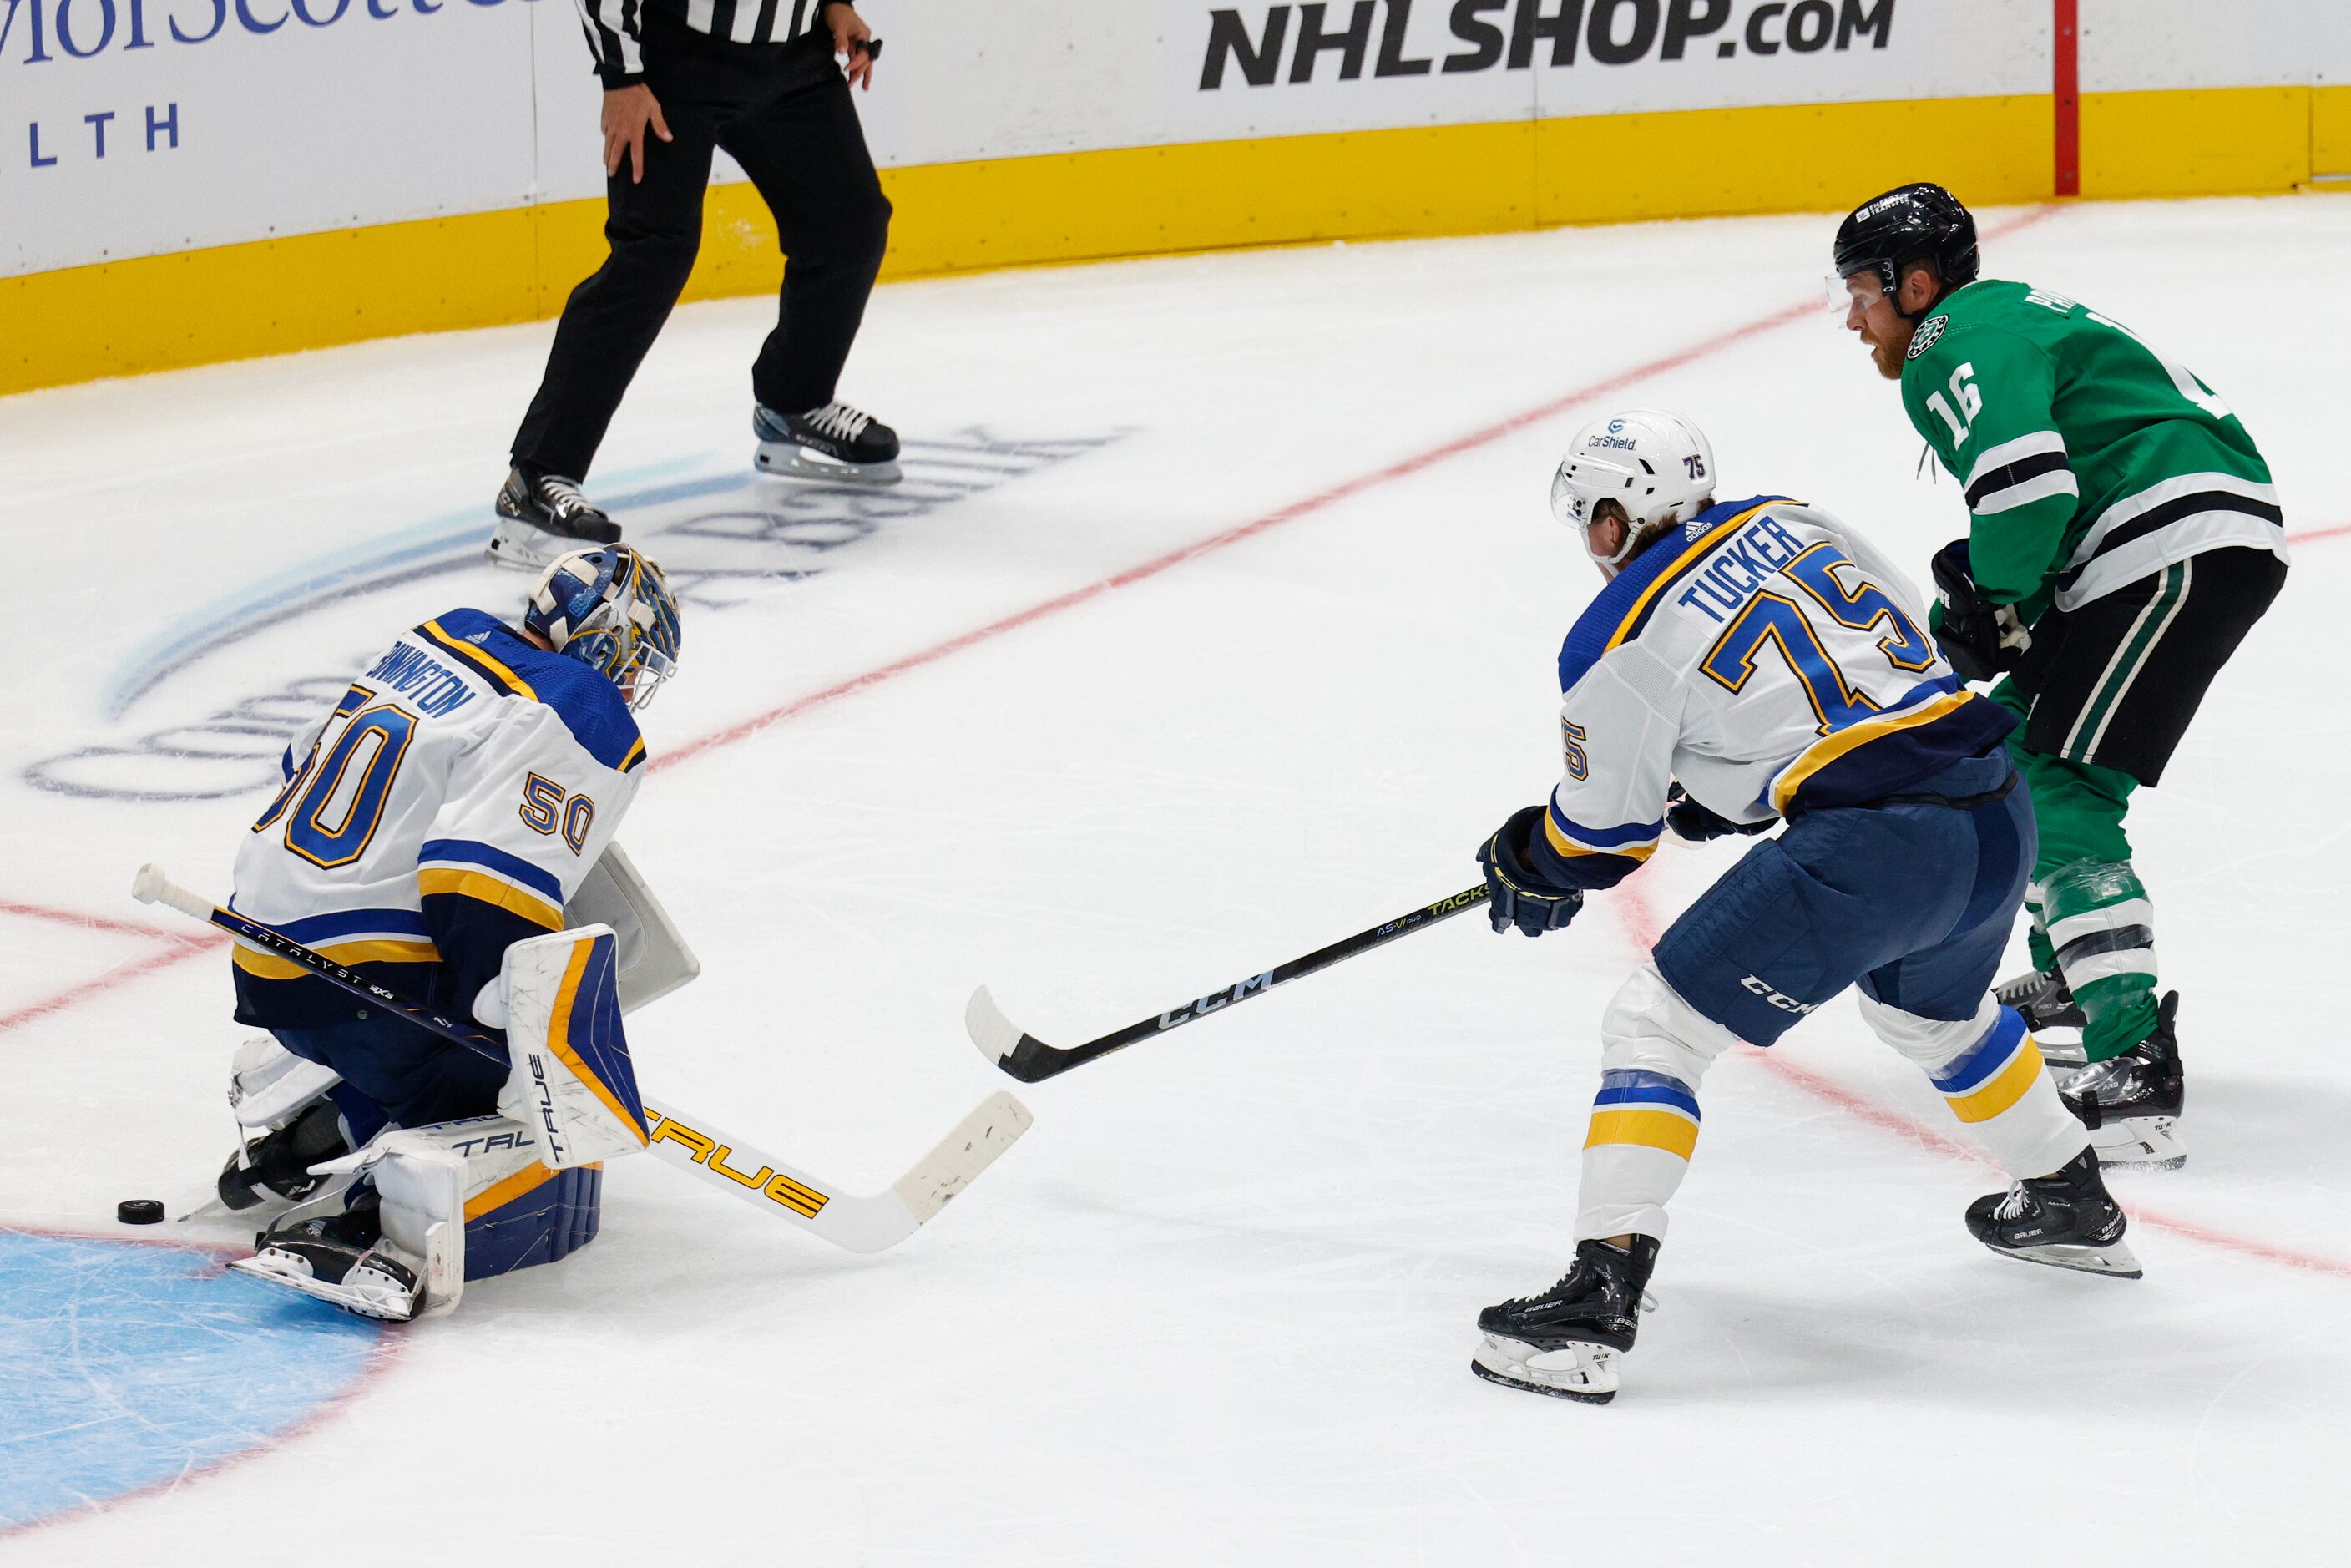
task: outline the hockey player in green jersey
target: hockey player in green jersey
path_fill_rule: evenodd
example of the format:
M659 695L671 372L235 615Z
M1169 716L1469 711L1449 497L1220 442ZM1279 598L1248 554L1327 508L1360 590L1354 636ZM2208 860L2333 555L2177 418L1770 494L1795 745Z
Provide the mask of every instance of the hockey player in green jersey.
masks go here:
M2156 784L2215 674L2282 588L2287 566L2282 517L2268 469L2244 426L2207 386L2118 323L2064 296L2016 282L1980 278L1976 227L1967 209L1941 186L1905 185L1855 208L1836 235L1832 298L1886 378L1899 381L1909 420L1963 489L1970 530L1936 555L1933 629L1950 663L2021 717L2009 745L2032 789L2040 843L2028 904L2034 970L1999 988L2036 1028L2081 1027L2085 1063L2064 1085L2106 1163L2176 1166L2186 1157L2175 1126L2185 1097L2175 1027L2177 992L2158 998L2152 904L2133 866L2124 818L2134 789Z

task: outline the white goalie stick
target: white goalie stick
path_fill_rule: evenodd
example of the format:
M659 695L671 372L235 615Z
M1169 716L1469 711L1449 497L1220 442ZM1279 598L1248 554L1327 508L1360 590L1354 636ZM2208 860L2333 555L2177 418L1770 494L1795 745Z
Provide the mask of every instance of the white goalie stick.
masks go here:
M643 1100L652 1152L662 1162L852 1252L879 1252L904 1239L968 1186L1033 1124L1031 1113L1009 1092L998 1092L980 1103L892 1187L873 1195L849 1194L742 1141L708 1120L647 1096ZM272 927L220 906L172 881L151 863L137 873L131 894L141 903L159 904L221 928L456 1045L506 1065L507 1054L497 1040L406 998L326 957Z

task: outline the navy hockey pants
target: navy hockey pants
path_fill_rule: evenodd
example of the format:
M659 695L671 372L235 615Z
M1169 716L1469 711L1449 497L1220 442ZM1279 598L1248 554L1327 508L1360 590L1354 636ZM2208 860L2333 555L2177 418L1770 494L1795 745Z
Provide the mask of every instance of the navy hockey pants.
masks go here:
M307 1028L271 1030L279 1043L297 1055L329 1067L344 1078L331 1094L357 1145L364 1144L388 1121L407 1128L494 1113L507 1069L388 1012L371 1009L359 1019Z
M1669 986L1700 1012L1753 1044L1769 1046L1798 1020L1855 983L1880 1003L1933 1020L1970 1019L1980 1010L2012 929L2036 853L2030 790L2021 778L2003 798L1969 810L1917 802L1823 809L1799 814L1778 837L1760 842L1670 926L1656 947L1653 959ZM1961 798L1996 791L2011 769L2005 754L1964 760L1905 793Z

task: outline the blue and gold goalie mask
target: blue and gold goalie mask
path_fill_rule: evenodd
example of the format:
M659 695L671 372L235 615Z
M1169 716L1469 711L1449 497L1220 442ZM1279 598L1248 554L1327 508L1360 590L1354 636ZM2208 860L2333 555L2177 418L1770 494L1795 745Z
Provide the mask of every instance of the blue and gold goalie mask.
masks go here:
M682 641L678 607L657 564L627 544L615 544L564 555L549 565L530 595L524 622L556 651L588 664L619 686L632 708L643 709L662 682L674 672Z

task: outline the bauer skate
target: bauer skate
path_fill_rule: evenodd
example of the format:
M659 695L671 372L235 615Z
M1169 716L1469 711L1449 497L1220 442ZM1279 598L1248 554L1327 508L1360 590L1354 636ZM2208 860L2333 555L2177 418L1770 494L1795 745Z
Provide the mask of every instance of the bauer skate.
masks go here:
M2111 1059L2085 1066L2059 1082L2068 1107L2090 1130L2091 1142L2104 1166L2121 1168L2175 1169L2184 1165L2187 1155L2177 1126L2184 1107L2184 1076L2175 1032L2179 994L2171 991L2160 1000L2157 1029L2140 1044Z
M374 1209L357 1209L344 1215L304 1220L257 1237L256 1255L230 1261L230 1270L323 1301L352 1314L394 1322L412 1322L424 1304L424 1291L416 1270L383 1248Z
M1993 1251L2027 1261L2120 1278L2140 1279L2143 1270L2124 1239L2128 1221L2104 1186L2094 1150L2085 1150L2052 1175L2016 1182L2006 1194L1986 1195L1970 1205L1964 1217L1970 1232Z
M1603 1240L1579 1242L1574 1266L1552 1289L1535 1297L1512 1300L1483 1310L1477 1323L1484 1337L1473 1357L1471 1370L1482 1379L1504 1385L1586 1403L1606 1404L1619 1389L1618 1363L1636 1339L1638 1312L1648 1304L1643 1294L1661 1244L1654 1238L1635 1235L1630 1252Z
M754 463L760 471L777 476L870 486L895 485L904 476L897 462L901 447L894 431L860 411L836 401L801 413L786 413L755 404L753 429L759 441Z
M498 519L486 551L492 561L536 570L571 551L618 542L622 531L605 513L587 501L578 482L561 476L531 472L518 465L512 468L494 504Z

